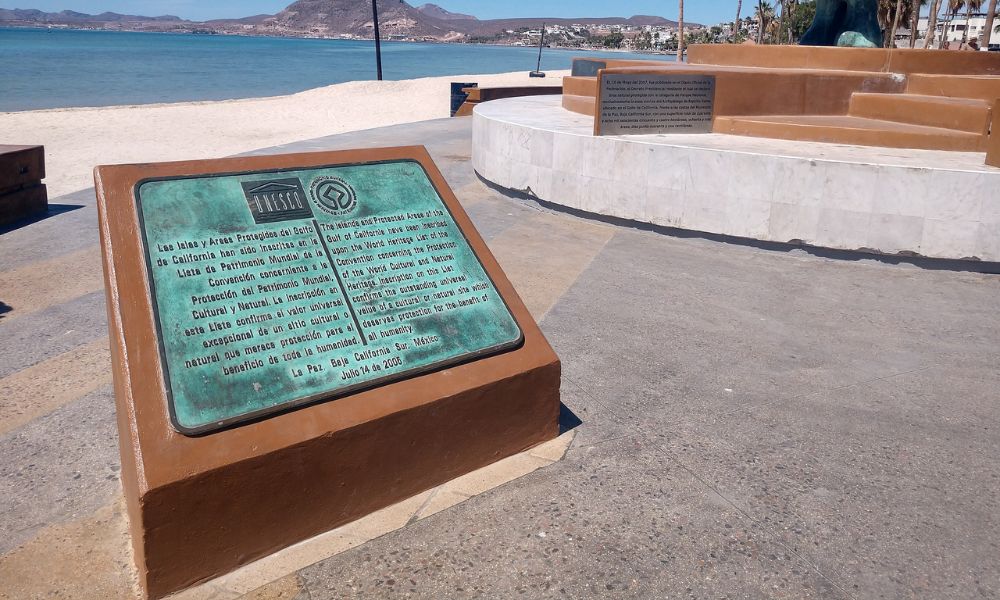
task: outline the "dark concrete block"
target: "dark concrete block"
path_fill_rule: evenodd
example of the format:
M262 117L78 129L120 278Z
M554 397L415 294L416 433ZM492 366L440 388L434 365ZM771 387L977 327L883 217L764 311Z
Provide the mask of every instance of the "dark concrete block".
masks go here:
M0 195L0 226L45 213L48 207L46 186L42 184L37 184Z
M37 146L0 145L0 194L19 188L39 183L45 177L44 156L44 147Z

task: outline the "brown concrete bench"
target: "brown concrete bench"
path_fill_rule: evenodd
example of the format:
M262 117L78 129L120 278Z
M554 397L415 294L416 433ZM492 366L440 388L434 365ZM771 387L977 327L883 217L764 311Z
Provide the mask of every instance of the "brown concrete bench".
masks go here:
M668 63L644 66L610 67L601 71L610 74L657 74L712 75L716 77L715 116L803 114L846 114L853 93L857 91L882 92L901 92L905 86L905 80L893 74L861 71L836 71L788 68L777 69L723 65L695 65ZM563 107L569 110L589 115L595 115L598 84L596 77L584 78L566 77L564 83Z
M563 86L519 86L517 87L475 87L463 88L463 92L469 93L467 99L455 114L456 117L465 116L471 116L475 105L484 102L506 98L541 95L558 95L563 93Z
M918 49L847 48L810 46L768 45L696 44L689 47L688 60L689 64L712 65L724 65L771 68L801 68L892 73L908 75L917 73L943 75L1000 75L1000 53L978 52L966 52L957 61L954 52Z

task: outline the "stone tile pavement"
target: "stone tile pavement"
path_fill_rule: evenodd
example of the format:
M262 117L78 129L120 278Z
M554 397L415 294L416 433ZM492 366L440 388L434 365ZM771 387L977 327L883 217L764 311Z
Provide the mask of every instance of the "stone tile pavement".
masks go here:
M865 258L841 259L692 238L679 238L578 218L501 195L480 182L471 169L469 119L426 122L297 143L263 153L425 143L564 362L563 403L580 423L550 448L413 499L196 591L197 597L270 599L595 597L610 598L990 598L1000 594L1000 276L887 264ZM53 216L0 234L0 598L132 598L134 592L120 484L93 190L55 198Z

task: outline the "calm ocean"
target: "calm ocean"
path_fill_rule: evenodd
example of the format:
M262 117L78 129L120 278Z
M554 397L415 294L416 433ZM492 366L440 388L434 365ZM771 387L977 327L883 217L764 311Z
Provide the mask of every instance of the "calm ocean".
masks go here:
M374 42L358 41L237 37L221 36L0 28L0 111L225 99L281 95L341 82L375 79ZM538 50L529 48L391 42L383 44L383 69L386 80L477 73L494 73L534 70ZM639 55L546 50L542 62L542 70L568 69L574 56L635 57Z

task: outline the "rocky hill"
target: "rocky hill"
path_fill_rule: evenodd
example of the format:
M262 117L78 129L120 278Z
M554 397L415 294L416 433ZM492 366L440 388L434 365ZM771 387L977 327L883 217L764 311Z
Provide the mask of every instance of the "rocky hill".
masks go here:
M479 20L475 16L452 12L434 4L425 4L417 8L420 12L427 16L441 20Z
M283 30L327 36L346 36L373 37L373 23L370 3L363 0L298 0L271 18L265 20L263 24ZM379 3L379 18L382 34L388 36L451 38L462 36L449 22L431 17L405 2L390 1Z

